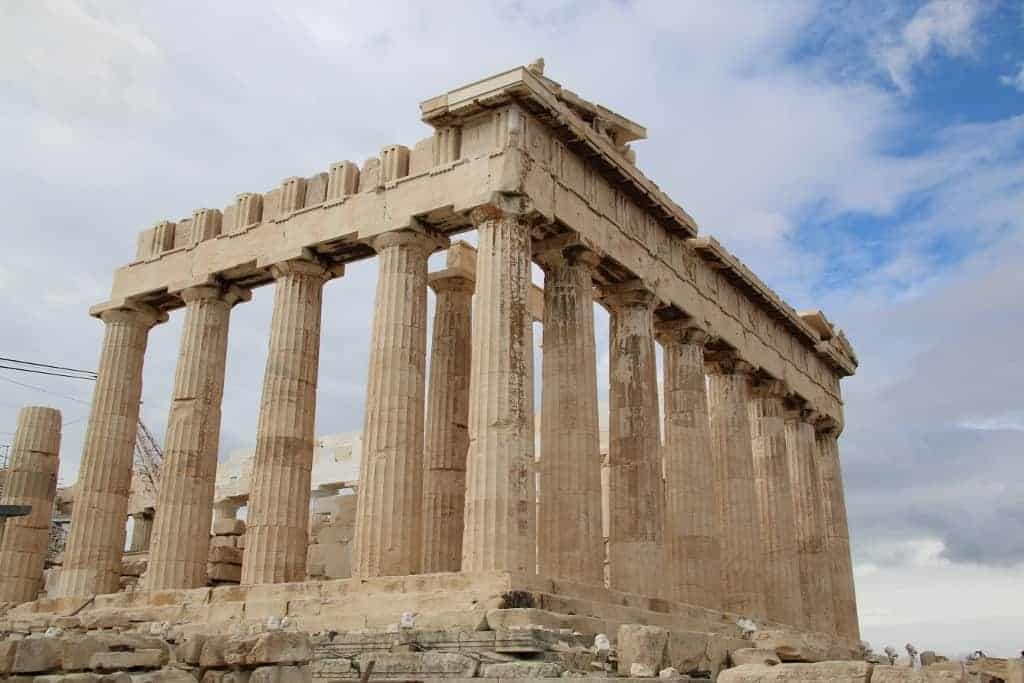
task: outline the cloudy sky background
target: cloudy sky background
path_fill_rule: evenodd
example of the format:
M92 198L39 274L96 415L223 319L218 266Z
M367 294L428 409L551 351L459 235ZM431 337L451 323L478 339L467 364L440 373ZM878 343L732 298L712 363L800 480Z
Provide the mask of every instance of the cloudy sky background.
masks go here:
M266 191L290 175L308 175L344 158L360 163L389 143L412 144L430 133L417 117L420 100L544 55L549 77L648 126L649 140L636 145L639 167L798 309L820 307L846 331L859 353L862 369L844 383L848 428L841 441L863 633L878 648L906 643L953 653L980 648L1005 655L1024 648L1024 364L1020 361L1024 308L1024 16L1021 2L789 3L525 2L403 5L390 2L153 2L10 0L0 4L0 229L0 356L94 369L103 328L85 310L107 297L112 270L133 258L136 234L158 220L187 217L195 207L222 207L241 191ZM320 435L361 428L375 265L364 261L326 287L317 426ZM265 287L233 313L221 452L253 443L273 291ZM65 422L61 478L74 482L92 387L89 383L0 371L0 443L9 442L20 404L59 406ZM143 419L162 437L181 325L180 313L151 333L145 373ZM597 315L602 372L607 372L607 317Z

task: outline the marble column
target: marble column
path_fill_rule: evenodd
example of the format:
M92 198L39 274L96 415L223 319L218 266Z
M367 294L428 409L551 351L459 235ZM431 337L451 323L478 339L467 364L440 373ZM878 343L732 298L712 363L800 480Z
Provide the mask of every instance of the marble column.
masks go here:
M142 371L149 329L157 323L166 320L166 314L145 306L139 305L130 308L111 309L99 314L106 327L78 479L75 489L74 511L59 582L58 595L64 597L113 593L119 590L122 554L125 543L127 511L142 386Z
M786 414L785 430L791 493L793 502L793 515L797 541L797 563L799 567L804 627L815 632L835 633L835 626L829 561L826 551L824 508L822 498L822 482L814 427L815 413L797 404L791 404Z
M463 525L466 489L466 461L469 443L468 429L473 280L468 274L446 272L429 277L429 286L436 292L432 341L425 441L425 465L423 483L423 529L422 572L458 572L461 566ZM453 265L449 254L449 268Z
M838 430L833 423L826 423L817 433L816 443L822 488L821 492L825 522L826 553L829 561L836 633L841 636L853 640L859 640L860 636L847 515L838 446Z
M36 599L42 586L43 572L48 549L54 498L57 480L61 434L61 412L53 408L34 406L19 409L15 436L11 446L2 503L6 505L25 505L31 508L29 515L7 519L3 539L0 543L0 602L22 603Z
M377 253L379 271L372 330L360 481L353 553L353 575L359 577L415 574L420 572L422 542L424 397L426 372L426 340L427 258L439 244L436 238L412 231L397 231L373 238L371 245Z
M536 572L536 496L535 485L532 353L528 299L531 282L531 245L530 222L521 216L503 213L498 207L483 207L472 214L478 229L478 245L470 384L469 439L462 561L463 572L508 571L532 573Z
M138 513L132 515L132 531L129 543L129 552L146 552L150 550L154 516L152 512L147 511Z
M710 430L715 472L713 494L717 511L718 534L722 547L723 610L756 619L767 617L763 567L759 564L763 556L761 531L756 491L748 404L753 367L727 352L718 352L707 361Z
M266 369L264 379L247 519L246 543L241 580L242 585L304 581L306 573L311 483L323 285L336 271L309 260L290 260L272 266L276 289Z
M656 323L657 336L664 349L664 435L666 575L670 584L669 599L712 609L721 609L722 599L721 564L721 542L718 534L714 490L714 460L712 456L704 357L704 344L708 338L708 334L686 319Z
M220 431L230 313L234 304L250 299L249 291L215 285L189 287L180 293L186 306L165 440L151 545L145 584L147 590L194 588L207 586L207 563Z
M767 616L770 620L793 626L803 626L803 612L800 585L800 574L796 559L796 538L788 466L784 398L786 394L785 382L758 377L751 388L749 408L755 480L762 544L760 548L762 555L758 561L764 578Z
M544 291L541 420L540 494L538 528L539 573L543 576L602 586L604 559L601 500L601 461L597 401L597 379L592 270L599 260L596 254L577 247L547 253L539 258L545 274Z
M609 480L610 516L608 547L611 589L650 596L663 597L667 592L664 556L665 494L662 475L659 411L653 318L654 294L632 283L606 289L601 301L610 311L610 369Z

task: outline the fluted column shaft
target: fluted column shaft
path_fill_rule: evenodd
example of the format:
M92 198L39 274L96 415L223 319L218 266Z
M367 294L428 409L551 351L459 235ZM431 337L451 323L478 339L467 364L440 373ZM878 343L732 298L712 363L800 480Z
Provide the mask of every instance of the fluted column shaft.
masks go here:
M547 253L542 259L545 275L544 303L541 420L540 495L538 530L539 568L541 575L603 586L604 557L601 517L601 462L597 405L596 352L594 331L592 269L597 260L596 255L576 248L562 253Z
M466 462L469 444L468 428L473 281L467 277L454 275L430 280L429 284L436 294L432 341L425 441L425 464L423 484L423 532L422 571L426 573L459 571L461 566L463 525L466 490Z
M763 555L755 481L748 404L752 368L747 363L723 354L706 364L708 375L710 429L715 472L713 493L717 510L718 534L722 547L723 610L755 618L766 618L766 606L763 570L759 563Z
M0 602L22 603L36 599L40 590L48 547L59 460L61 432L61 412L47 407L28 406L19 410L15 435L11 448L2 503L6 505L24 505L32 507L29 515L7 519L3 539L0 543Z
M824 509L826 540L826 550L829 560L835 624L838 635L854 640L859 640L860 636L849 534L848 522L836 431L831 429L817 433L817 446L822 487L821 494Z
M533 573L536 569L536 508L534 446L532 348L528 299L531 277L530 225L527 220L492 209L475 211L473 218L478 227L478 252L476 266L476 299L473 318L473 338L470 377L469 438L462 563L463 572L501 570Z
M719 538L714 495L714 463L712 455L703 346L709 335L686 321L660 322L656 327L664 352L664 435L666 575L670 583L670 598L677 601L720 610L722 601L721 562L721 542Z
M772 380L758 379L753 386L748 406L751 429L754 470L762 543L760 548L762 555L758 563L764 576L767 617L774 621L794 626L804 625L799 568L796 559L796 531L794 523L787 454L784 399L786 392L784 383Z
M154 517L152 514L147 512L132 514L132 531L129 543L129 552L145 552L150 550Z
M295 260L273 265L276 289L266 370L264 380L247 520L246 541L241 584L275 583L297 581L305 579L308 541L309 508L320 337L322 288L331 273L321 264L303 260Z
M61 597L113 593L119 589L121 558L125 542L128 500L139 415L143 365L149 329L156 323L166 319L165 314L141 307L109 310L100 315L106 327L76 490L72 522L63 562L58 593Z
M645 289L618 289L606 293L602 300L610 311L610 371L609 477L610 517L608 548L611 587L616 590L647 595L663 596L669 591L665 578L664 547L665 500L662 474L659 412L653 319L654 295Z
M374 239L372 245L377 253L379 270L372 330L360 481L353 559L353 575L361 577L414 574L419 572L421 560L423 487L423 434L426 361L426 310L427 258L437 244L436 239L411 231L384 234Z
M207 563L220 431L230 313L235 302L249 299L247 291L210 285L188 288L181 294L186 306L165 440L165 445L154 519L150 522L153 528L145 585L148 590L157 590L201 587L207 585Z
M803 626L819 633L834 633L835 628L829 559L826 550L824 509L822 499L822 485L812 412L798 408L787 411L785 425L790 483L793 505L793 514L797 540L797 562L800 574L801 593L804 616Z

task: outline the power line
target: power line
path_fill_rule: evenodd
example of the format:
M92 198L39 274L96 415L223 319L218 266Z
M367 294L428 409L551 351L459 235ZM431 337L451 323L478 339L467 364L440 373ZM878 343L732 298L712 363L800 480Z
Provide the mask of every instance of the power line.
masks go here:
M28 373L52 376L67 378L88 380L89 381L94 381L98 378L95 376L85 376L40 370L25 368L21 368L13 366L5 365L0 364L0 369L5 369Z
M0 377L0 381L6 382L12 384L39 391L48 394L71 400L84 405L90 405L89 402L76 397L64 394L33 385L9 379L4 377Z
M19 360L14 358L0 357L0 361L16 363L22 365L27 365L57 370L61 370L96 376L97 373L93 371L67 367L50 364Z

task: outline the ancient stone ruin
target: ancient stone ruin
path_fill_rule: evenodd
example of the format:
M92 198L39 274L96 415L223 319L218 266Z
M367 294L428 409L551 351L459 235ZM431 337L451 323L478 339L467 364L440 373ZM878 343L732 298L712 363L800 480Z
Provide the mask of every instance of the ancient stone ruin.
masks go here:
M758 647L751 666L765 666L764 655L800 662L856 658L859 635L838 444L844 422L840 381L858 365L850 343L820 312L796 313L637 168L631 142L645 138L644 127L557 84L535 65L507 71L424 101L420 113L434 134L410 147L394 144L360 166L347 160L264 193L244 192L222 210L205 208L140 233L135 260L116 271L110 299L90 309L106 329L66 549L51 597L34 600L21 572L4 584L0 673L98 676L117 671L154 671L169 680L418 679L444 677L532 678L573 673L715 676L735 652ZM373 257L379 265L351 561L351 579L311 580L308 555L320 323L324 282L343 276L346 263ZM227 498L214 505L228 328L233 307L248 302L252 288L272 284L276 292L245 524ZM149 551L139 585L121 592L132 461L148 331L182 308L185 315L157 497L144 511L133 510L133 551ZM606 462L602 476L593 302L610 312L610 390ZM33 421L31 457L53 457L60 425ZM443 270L428 274L428 257L474 230L478 248L452 247ZM534 406L534 321L543 327L540 406ZM36 543L8 530L0 550L0 568L13 567L16 543ZM659 404L655 344L664 350L663 409ZM437 297L432 340L427 339L427 289ZM544 271L543 291L530 284L534 262ZM41 560L17 564L42 576Z

